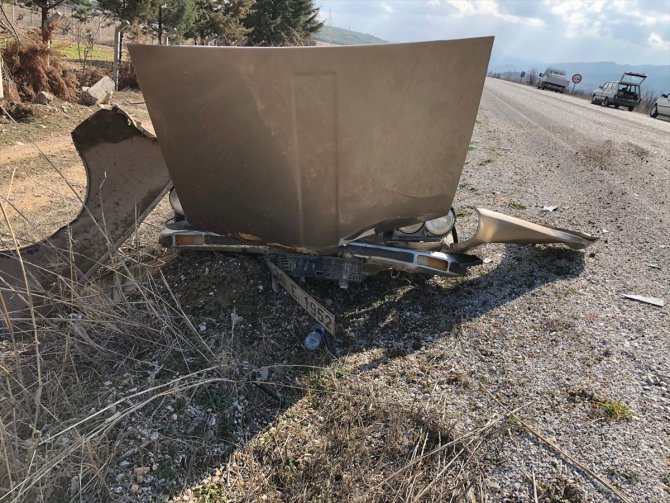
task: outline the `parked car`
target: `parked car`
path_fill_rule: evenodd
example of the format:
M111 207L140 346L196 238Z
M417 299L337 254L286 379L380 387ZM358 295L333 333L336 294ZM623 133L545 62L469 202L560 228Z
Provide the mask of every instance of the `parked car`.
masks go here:
M647 76L641 73L625 72L619 80L606 82L593 91L591 104L600 104L607 107L612 106L619 108L620 106L627 107L629 111L633 111L635 107L639 106L641 102L641 91L640 86Z
M659 115L670 117L670 94L662 94L656 101L652 107L650 111L650 116L655 118Z
M544 72L539 74L540 79L537 86L538 89L550 89L559 92L564 93L569 84L565 77L566 77L566 71L549 67Z

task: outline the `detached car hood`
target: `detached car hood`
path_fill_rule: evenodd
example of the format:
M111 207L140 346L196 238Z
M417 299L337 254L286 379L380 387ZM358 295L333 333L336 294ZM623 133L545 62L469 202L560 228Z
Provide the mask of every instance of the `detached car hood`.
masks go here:
M131 45L129 49L165 161L189 223L202 230L318 252L331 252L344 240L371 228L390 228L446 215L451 207L475 121L493 41L492 37L461 40L369 46L290 48L180 47Z

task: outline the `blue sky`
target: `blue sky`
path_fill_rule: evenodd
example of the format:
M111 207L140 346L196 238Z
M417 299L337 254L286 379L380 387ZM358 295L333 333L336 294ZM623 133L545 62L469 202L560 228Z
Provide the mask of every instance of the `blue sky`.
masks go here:
M557 62L580 61L612 61L622 64L670 64L670 0L382 0L316 0L322 19L335 26L368 33L393 42L462 38L489 35L495 35L494 56L496 60L549 61Z

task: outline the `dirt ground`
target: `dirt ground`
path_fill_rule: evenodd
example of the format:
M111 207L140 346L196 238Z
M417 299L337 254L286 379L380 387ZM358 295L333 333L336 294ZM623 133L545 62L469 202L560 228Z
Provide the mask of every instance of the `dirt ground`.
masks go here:
M44 413L40 416L38 449L28 442L35 434L16 426L16 406L4 401L0 438L19 438L4 459L13 476L9 500L74 501L443 501L498 502L667 501L670 496L670 350L668 310L622 299L624 292L670 298L667 197L670 192L670 124L619 111L590 108L578 100L488 80L456 201L461 237L469 236L476 224L475 206L487 207L527 219L596 234L601 240L584 253L556 247L487 246L476 253L487 262L460 280L383 273L347 290L312 280L303 286L338 317L337 354L304 351L302 341L312 321L284 292L274 292L266 266L253 257L200 252L177 255L157 248L155 235L170 214L164 203L123 250L150 271L120 300L86 287L78 300L40 324ZM0 125L0 193L13 205L12 224L26 242L59 227L78 212L76 198L51 166L29 147L31 137L82 196L86 175L66 135L73 125L93 110L75 106L58 111L30 125ZM3 360L19 367L26 380L35 375L32 334L13 346L3 340ZM138 93L118 93L115 100L144 122L149 120ZM21 223L19 209L38 225ZM559 206L554 212L542 211L544 205Z

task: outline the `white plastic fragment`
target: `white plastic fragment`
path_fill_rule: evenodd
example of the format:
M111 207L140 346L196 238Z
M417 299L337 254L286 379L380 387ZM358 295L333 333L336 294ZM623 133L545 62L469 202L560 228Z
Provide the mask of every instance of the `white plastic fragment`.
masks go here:
M665 305L665 301L663 299L654 297L642 296L638 295L624 294L623 297L631 300L635 300L644 303L650 304L658 307L662 307Z
M542 211L551 212L555 211L558 207L559 206L551 206L545 205L544 207L543 205Z

